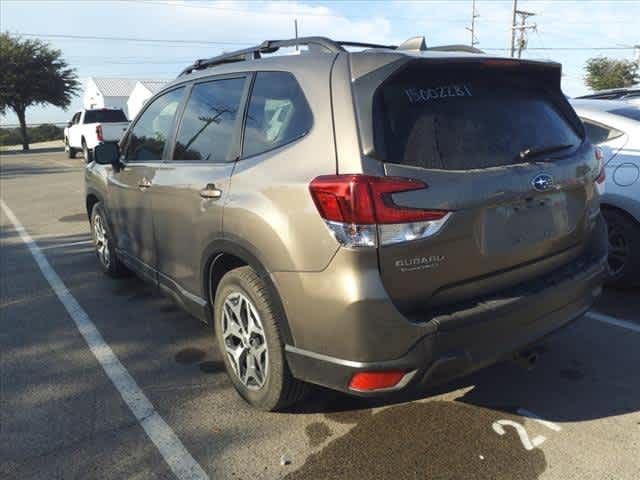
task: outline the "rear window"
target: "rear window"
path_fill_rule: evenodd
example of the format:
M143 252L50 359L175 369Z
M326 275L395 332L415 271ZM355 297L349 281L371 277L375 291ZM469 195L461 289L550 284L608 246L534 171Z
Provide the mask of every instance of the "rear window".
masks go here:
M431 169L462 170L509 165L520 162L519 153L527 149L571 144L577 146L581 141L578 127L570 122L571 110L563 110L561 92L554 94L538 88L529 75L524 72L490 71L467 66L445 69L409 68L379 88L374 98L373 116L376 154L383 161Z
M85 112L84 122L85 124L94 123L106 123L127 122L127 118L122 110L89 110Z
M619 109L610 110L609 113L618 115L634 120L640 121L640 109L632 107L617 108Z

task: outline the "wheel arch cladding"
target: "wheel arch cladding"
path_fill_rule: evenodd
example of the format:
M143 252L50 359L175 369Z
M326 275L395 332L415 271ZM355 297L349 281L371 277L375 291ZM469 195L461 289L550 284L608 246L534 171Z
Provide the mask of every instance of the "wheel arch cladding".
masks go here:
M215 313L214 306L216 290L222 277L229 271L242 266L249 266L254 269L260 279L265 282L269 293L272 297L279 328L284 342L293 345L293 339L282 301L278 291L267 270L257 256L249 250L250 246L245 247L234 241L220 239L212 242L205 250L202 257L201 266L202 291L209 305L213 316Z

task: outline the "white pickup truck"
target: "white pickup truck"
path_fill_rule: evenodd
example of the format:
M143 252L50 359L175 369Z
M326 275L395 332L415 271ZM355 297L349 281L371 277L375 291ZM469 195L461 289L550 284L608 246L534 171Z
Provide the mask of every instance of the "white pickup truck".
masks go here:
M103 108L101 109L86 109L75 113L68 125L64 130L64 136L65 150L68 154L68 158L75 158L77 152L82 150L86 162L91 161L92 150L99 144L106 142L118 142L130 123L121 109L111 109Z

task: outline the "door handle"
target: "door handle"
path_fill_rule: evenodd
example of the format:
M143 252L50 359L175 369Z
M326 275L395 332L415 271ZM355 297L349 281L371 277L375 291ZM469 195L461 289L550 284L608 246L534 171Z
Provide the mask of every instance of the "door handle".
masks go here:
M152 182L150 180L145 177L144 177L139 181L138 186L139 188L144 189L148 188L152 186Z
M214 184L208 184L205 188L200 191L200 195L202 198L209 199L218 199L222 196L222 192L221 190L216 188Z

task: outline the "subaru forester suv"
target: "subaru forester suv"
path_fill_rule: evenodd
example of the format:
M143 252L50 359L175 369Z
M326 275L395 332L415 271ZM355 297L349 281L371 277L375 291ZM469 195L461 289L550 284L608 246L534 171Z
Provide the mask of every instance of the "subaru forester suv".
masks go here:
M174 298L184 309L214 326L215 337L233 385L250 404L264 410L279 410L301 398L311 383L366 397L413 388L459 376L530 348L543 337L584 314L600 292L606 261L606 228L601 218L596 183L602 181L602 161L586 138L582 124L560 90L560 64L491 57L464 46L427 47L421 37L394 47L308 38L266 42L256 47L196 62L148 102L118 144L101 144L86 171L86 206L101 267L110 276L132 270ZM291 55L268 55L293 45L303 50Z

